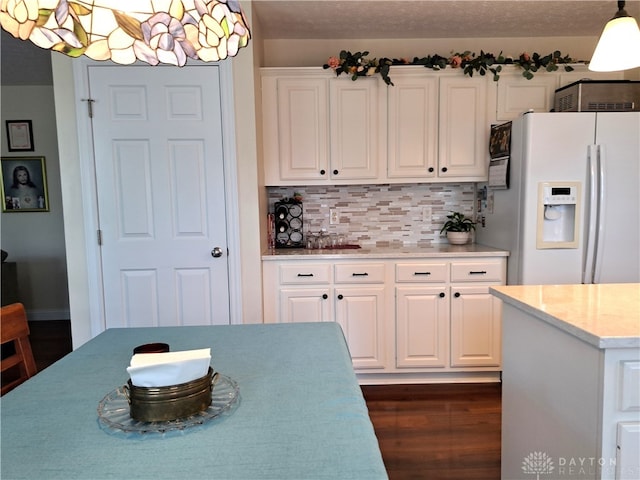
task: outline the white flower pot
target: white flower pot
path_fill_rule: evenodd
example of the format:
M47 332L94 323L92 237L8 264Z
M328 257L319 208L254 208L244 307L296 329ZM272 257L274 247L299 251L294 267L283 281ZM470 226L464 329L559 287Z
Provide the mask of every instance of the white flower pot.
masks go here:
M457 245L467 244L471 236L471 232L447 232L447 239L450 244Z

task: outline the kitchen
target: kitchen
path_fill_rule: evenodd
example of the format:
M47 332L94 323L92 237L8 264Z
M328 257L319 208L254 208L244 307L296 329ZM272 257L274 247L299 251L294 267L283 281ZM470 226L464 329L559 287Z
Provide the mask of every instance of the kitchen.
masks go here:
M266 215L269 203L266 193L250 187L260 183L262 173L259 168L254 169L252 162L247 162L239 170L241 175L240 190L239 216L245 226L261 225L261 235L241 235L243 260L241 268L243 272L243 288L247 299L257 298L263 294L252 273L260 270L260 257L266 243ZM298 48L292 49L284 39L267 40L263 42L264 52L252 52L256 59L264 54L264 58L254 63L276 67L287 66L320 66L331 55L346 47L344 40L317 41L296 41ZM536 39L531 47L531 39L507 42L517 51L526 50L549 51L557 48L570 53L577 58L589 58L593 45L586 46L580 39ZM351 49L368 49L380 56L401 56L425 50L420 41L402 41L362 40L349 43ZM88 318L95 314L88 306L90 302L82 300L91 282L84 281L86 268L83 259L71 258L69 264L81 267L70 271L70 281L75 286L73 295L81 298L72 299L72 312L83 318ZM261 156L254 140L260 137L260 132L249 129L238 133L238 155L240 159L257 158ZM254 124L256 115L253 105L259 103L251 94L236 101L236 120L238 124ZM318 227L324 218L328 219L329 204L322 199L324 192L321 188L305 190L305 202L309 204L318 203L317 221ZM474 206L474 191L464 186L449 187L456 205L467 211ZM247 79L252 77L254 60L247 55L240 55L234 62L234 69L244 69L246 75L239 80L239 86L250 87L245 91L252 91L251 82ZM437 198L440 193L437 186L420 187L410 186L397 187L401 197L433 196ZM452 50L468 48L469 40L439 39L430 44L429 50L447 52ZM439 222L443 221L443 215L448 209L447 203L434 212L433 205L437 204L428 201L424 204L410 205L409 217L419 220L423 218L425 205L431 206L432 212L440 215ZM249 300L242 302L245 321L258 321L262 317L260 306ZM84 232L82 225L76 225L67 230L67 242L82 247ZM436 239L439 225L433 225L425 235L408 232L410 240L421 238ZM485 50L501 51L507 41L502 39L487 39ZM91 336L90 327L74 325L76 340L82 344L82 339ZM347 200L344 211L349 212L350 204L348 200L353 194L349 188L345 187L337 193L337 202ZM73 158L78 156L67 150L76 143L61 141L62 158ZM80 210L81 201L75 192L65 192L80 203L69 202L70 215ZM65 75L62 67L67 59L55 59L54 66L57 74ZM74 132L62 132L61 137L73 140ZM287 190L274 192L272 197L277 198L288 194ZM398 238L388 233L388 242L392 243ZM356 238L361 243L378 239ZM254 34L259 40L259 25L254 30ZM82 218L81 212L76 218Z
M250 300L262 296L260 282L254 281L256 272L261 270L261 255L267 243L267 213L269 209L269 191L255 186L264 184L262 167L260 163L262 132L246 126L260 123L257 71L254 66L285 67L296 66L319 67L342 49L369 50L374 55L392 58L436 52L443 54L456 50L463 51L480 42L484 51L501 52L507 44L513 52L528 51L549 52L557 49L579 59L590 59L596 41L595 34L587 35L586 25L593 24L597 32L602 21L590 19L591 11L578 13L563 5L553 17L559 25L574 23L561 19L579 16L571 36L554 36L546 30L550 20L539 20L543 36L521 37L519 25L501 23L499 19L500 5L493 5L489 11L496 19L474 26L478 31L478 38L465 38L466 26L454 24L456 37L448 38L452 28L446 21L448 12L431 9L426 17L434 34L440 32L440 38L430 38L426 47L423 40L412 38L370 39L350 38L341 40L332 29L312 40L296 39L293 46L277 29L262 34L258 10L254 21L253 42L232 60L236 89L244 94L234 97L235 123L246 127L238 130L235 146L239 160L237 167L238 190L234 193L239 222L234 242L240 246L240 252L231 252L237 271L234 289L246 293L240 298L232 296L235 311L241 312L245 322L260 322L262 318L261 304ZM78 148L89 134L84 125L80 138L74 129L58 129L58 143L64 177L68 179L63 189L65 220L66 259L71 293L70 309L74 318L84 319L73 324L74 341L79 345L103 329L101 313L90 299L99 299L98 255L92 241L97 223L92 219L96 201L85 197L73 185L87 185L89 172L81 172ZM439 239L439 227L449 209L449 204L432 206L433 221L424 231L416 232L401 225L423 219L431 194L433 188L450 188L451 195L434 192L433 197L445 195L467 212L472 208L472 184L422 185L408 183L397 187L412 198L420 198L420 203L408 204L402 218L386 215L393 225L381 232L381 241L399 240L391 232L400 227L410 242ZM52 55L54 76L61 76L54 86L58 125L74 124L86 112L86 102L79 103L77 108L66 108L76 104L73 93L64 86L74 83L73 64L70 59L61 55ZM306 194L306 204L316 203L319 209L309 218L315 228L328 219L330 205L322 200L323 190L316 190ZM347 188L343 186L336 201L349 200ZM458 15L475 15L468 8L461 5ZM638 78L638 71L625 72L626 78L633 80ZM543 82L543 72L525 86ZM342 18L348 23L355 13L346 10ZM528 5L519 11L528 14L534 11L535 5ZM275 197L293 194L293 189L275 193ZM353 218L343 217L342 222L350 221L357 225L356 214ZM363 37L368 30L362 26L356 36ZM335 20L327 20L325 27L335 24L340 29ZM248 6L245 13L251 18L252 10ZM15 251L10 254L23 256L27 253ZM638 6L634 3L627 7L632 10ZM21 242L13 242L18 250ZM83 145L82 156L88 147ZM48 272L56 278L57 272ZM376 12L369 7L366 12ZM295 15L295 9L288 14Z

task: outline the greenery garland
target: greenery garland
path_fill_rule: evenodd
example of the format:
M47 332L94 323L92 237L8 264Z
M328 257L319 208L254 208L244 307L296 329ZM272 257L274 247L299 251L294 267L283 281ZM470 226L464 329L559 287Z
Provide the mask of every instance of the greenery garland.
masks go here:
M338 77L343 73L350 75L354 82L359 77L380 74L387 85L394 85L389 76L390 65L419 65L435 70L440 70L449 66L453 68L461 68L463 73L471 77L477 72L483 76L488 72L492 72L494 81L498 81L503 65L517 65L523 69L522 75L529 81L540 68L549 72L556 71L559 64L564 64L564 70L568 72L573 70L569 63L577 63L572 58L557 51L544 56L537 53L529 54L524 52L517 59L503 56L501 52L497 57L493 54L481 51L479 56L469 51L453 54L449 57L445 57L435 54L420 58L414 57L411 61L406 58L397 59L381 58L368 59L369 51L352 53L348 51L342 50L339 57L330 57L327 64L322 65L324 69L333 69Z

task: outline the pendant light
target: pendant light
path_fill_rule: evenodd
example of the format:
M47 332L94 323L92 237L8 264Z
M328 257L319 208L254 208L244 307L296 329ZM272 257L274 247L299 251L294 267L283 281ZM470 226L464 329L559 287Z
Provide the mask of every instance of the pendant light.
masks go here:
M615 15L605 26L588 67L592 71L604 72L625 70L633 68L640 67L640 30L635 19L624 10L625 1L618 1L618 11Z
M0 23L2 28L17 38L31 41L41 48L50 49L74 57L84 55L95 60L110 60L119 64L130 64L141 60L151 65L166 64L185 66L187 58L198 59L206 62L218 61L237 54L239 49L247 45L250 37L250 31L238 0L0 0Z

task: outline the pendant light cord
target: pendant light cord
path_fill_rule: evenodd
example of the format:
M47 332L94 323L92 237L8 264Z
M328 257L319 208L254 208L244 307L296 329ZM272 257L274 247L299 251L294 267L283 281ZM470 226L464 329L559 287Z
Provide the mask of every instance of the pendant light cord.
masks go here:
M618 0L618 10L612 19L612 20L615 19L624 17L628 17L629 15L624 8L626 3L625 0Z

